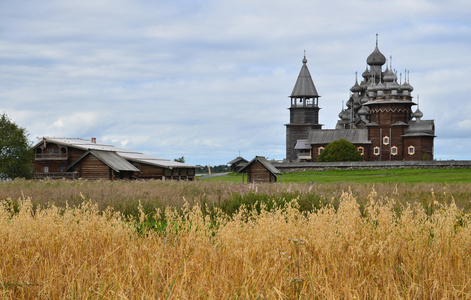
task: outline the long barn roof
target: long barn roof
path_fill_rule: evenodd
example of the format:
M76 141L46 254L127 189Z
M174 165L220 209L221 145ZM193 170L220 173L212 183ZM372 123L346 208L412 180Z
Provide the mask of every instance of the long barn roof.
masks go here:
M165 168L196 168L196 166L184 163L177 162L167 159L150 156L142 153L121 148L111 145L98 143L94 143L90 140L87 140L75 138L51 138L45 137L33 147L36 148L45 142L43 141L59 144L70 147L81 149L86 151L95 150L109 151L117 153L120 156L128 160L145 164L152 165Z
M369 144L372 142L368 138L368 129L334 129L330 130L326 129L324 130L311 130L306 143L313 145L322 145L327 144L340 139L344 139L354 144Z

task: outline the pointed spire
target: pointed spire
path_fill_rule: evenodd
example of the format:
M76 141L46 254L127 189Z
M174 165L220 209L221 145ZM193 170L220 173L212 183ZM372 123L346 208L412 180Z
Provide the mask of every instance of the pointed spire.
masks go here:
M302 66L295 85L290 97L295 98L301 98L305 97L310 98L315 98L319 97L315 86L308 68L307 65L307 60L305 56L302 61L304 66Z
M376 47L378 47L378 33L376 33Z
M392 71L392 55L390 55L390 68Z

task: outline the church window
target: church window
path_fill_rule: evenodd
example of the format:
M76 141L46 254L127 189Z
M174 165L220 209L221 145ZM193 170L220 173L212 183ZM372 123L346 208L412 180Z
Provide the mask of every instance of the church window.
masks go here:
M383 143L384 145L388 145L389 143L389 138L390 137L387 136L383 137Z
M363 147L359 147L357 148L361 155L364 155L364 148Z
M374 155L379 155L380 153L380 148L378 147L374 147Z
M49 171L49 167L48 166L44 166L44 173L48 173Z
M324 149L324 147L319 147L318 150L318 154L320 155Z
M397 155L398 151L398 148L396 146L392 146L394 147L391 147L391 154L393 155Z
M415 154L415 147L413 146L409 146L408 149L408 154L411 155Z

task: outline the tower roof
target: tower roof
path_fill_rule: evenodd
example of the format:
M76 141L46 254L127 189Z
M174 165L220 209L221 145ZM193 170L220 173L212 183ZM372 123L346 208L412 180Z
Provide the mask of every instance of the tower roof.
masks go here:
M293 90L290 97L308 97L310 98L315 97L319 97L315 86L310 73L307 66L307 60L304 55L303 64L300 72Z

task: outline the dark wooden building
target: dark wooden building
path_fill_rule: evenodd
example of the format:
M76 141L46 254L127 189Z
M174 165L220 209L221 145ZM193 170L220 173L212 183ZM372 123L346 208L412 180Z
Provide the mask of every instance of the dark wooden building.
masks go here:
M89 179L131 179L134 173L138 173L141 171L115 152L104 150L88 150L83 156L76 160L69 166L65 170L65 172L71 172L76 173L79 177Z
M231 171L236 173L240 171L248 162L249 161L245 159L239 156L239 157L236 158L227 163L228 165L229 163Z
M34 173L36 178L69 178L73 179L77 178L94 179L149 179L172 180L194 180L196 167L191 165L155 157L105 144L98 144L94 138L90 140L57 138L44 138L33 147L35 155L33 162Z
M282 173L272 165L269 161L265 159L266 158L261 156L257 156L245 165L238 173L246 174L248 175L247 180L250 183L258 183L267 182L271 183L277 181L277 175L281 175Z
M385 56L380 52L377 40L375 50L367 57L367 68L362 74L363 79L359 84L357 77L350 91L350 96L346 103L346 107L342 109L335 129L323 130L317 122L319 109L305 112L311 116L297 117L298 122L291 121L287 124L286 149L286 158L288 162L301 161L317 161L318 156L328 143L344 138L354 144L362 155L365 161L406 161L433 160L435 129L434 120L422 120L423 114L418 107L418 103L413 102L412 92L413 88L409 82L408 72L404 72L404 81L401 74L399 79L397 73L392 66L391 59L388 67ZM304 100L314 96L312 78L306 75L306 60L304 57L303 65L292 95L299 95L296 102L306 111ZM292 97L290 111L299 109L294 105ZM300 82L305 82L300 86L309 87L303 89L298 87ZM293 120L293 113L291 112L289 120ZM417 106L416 111L412 110L412 106ZM317 101L311 102L316 105ZM295 126L290 123L299 124Z

